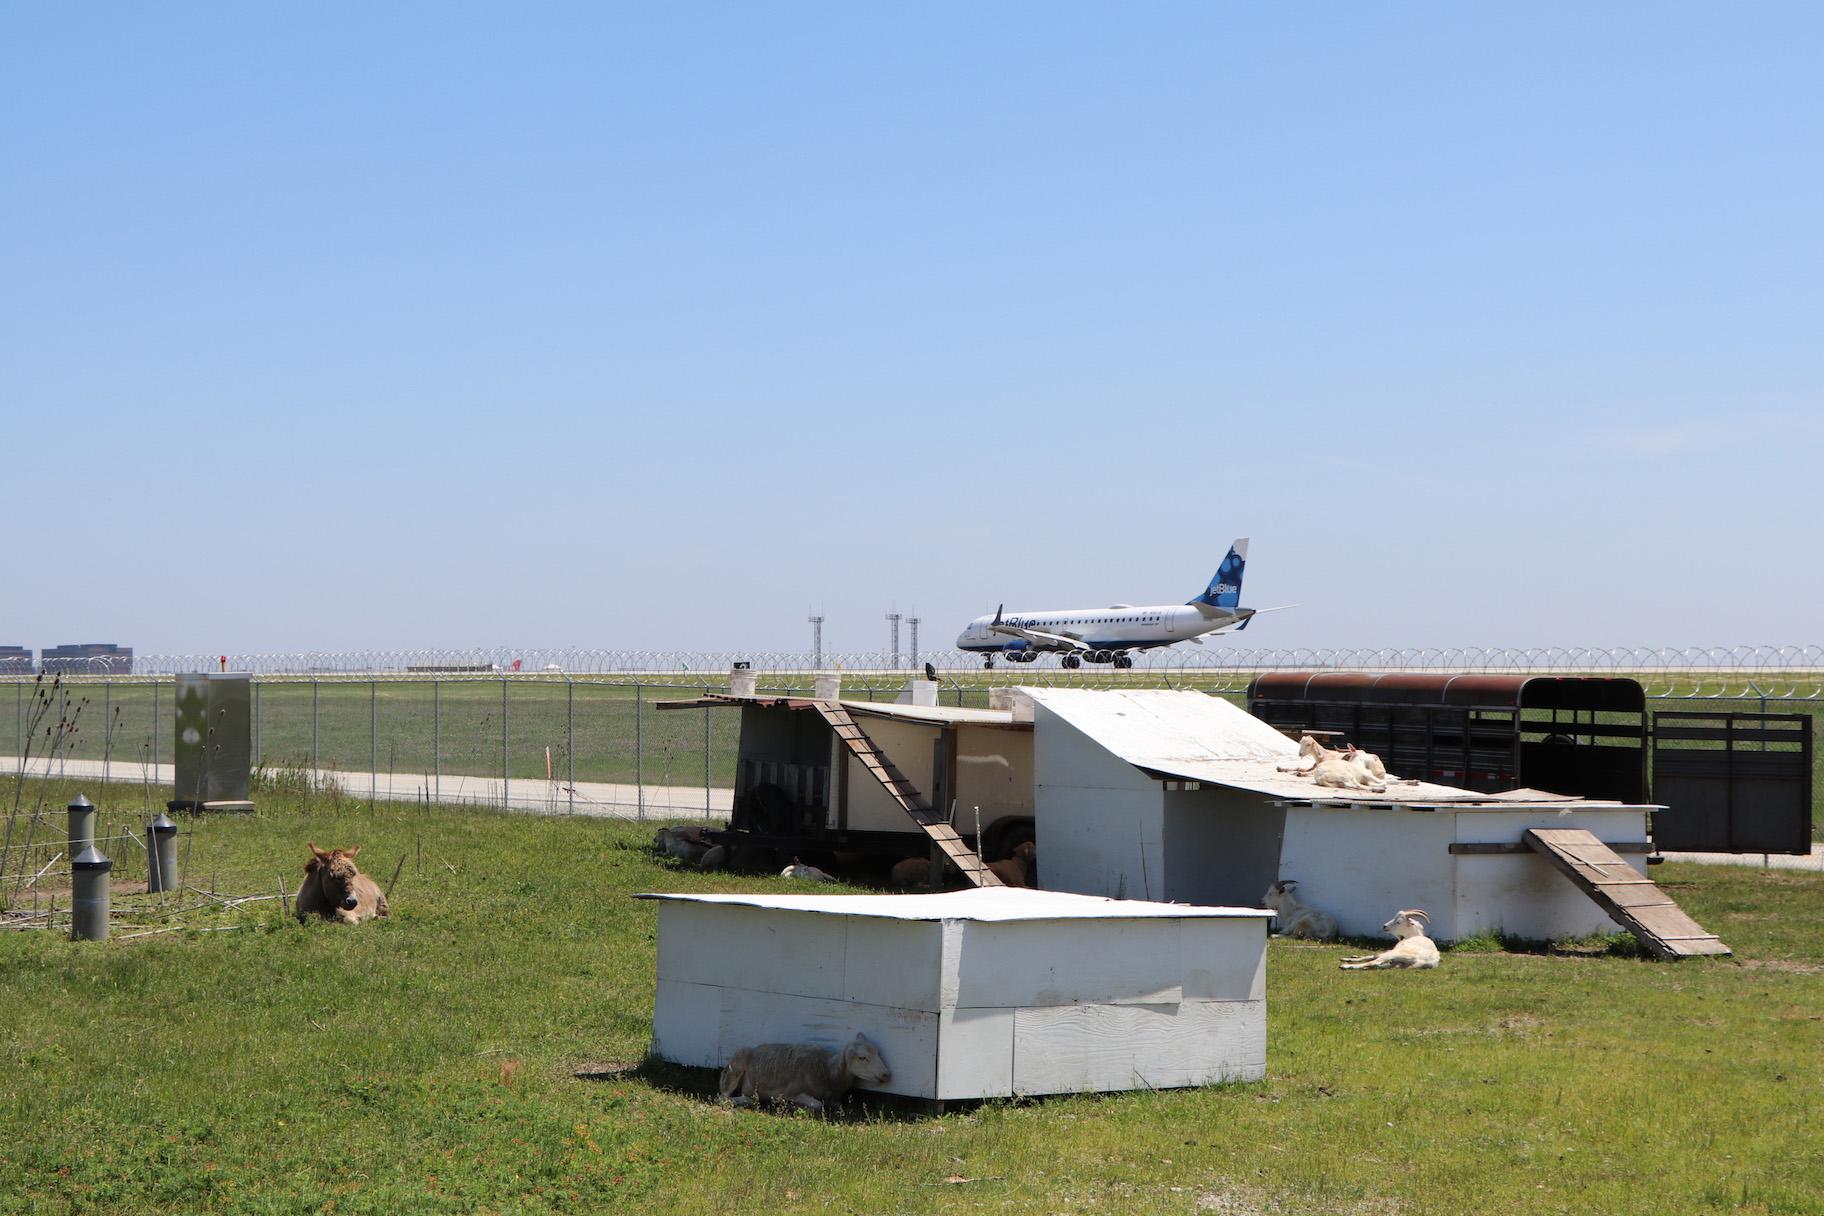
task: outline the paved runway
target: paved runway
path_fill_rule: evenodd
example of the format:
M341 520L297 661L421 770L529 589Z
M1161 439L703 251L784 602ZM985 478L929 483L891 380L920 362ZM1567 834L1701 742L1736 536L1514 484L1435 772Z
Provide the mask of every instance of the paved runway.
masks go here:
M733 791L719 788L690 787L578 782L573 789L560 782L526 779L511 779L503 796L502 780L448 775L428 781L424 775L315 770L320 784L336 784L347 796L395 802L433 801L442 803L487 806L542 813L637 819L728 819ZM149 778L152 783L170 785L175 781L173 764L146 765L128 761L113 761L105 766L108 782L137 784ZM101 761L65 759L56 764L58 777L103 780L104 765ZM0 772L18 773L20 765L17 757L0 757ZM31 770L35 776L45 770L36 761Z
M1662 854L1667 860L1705 864L1748 866L1765 869L1796 870L1824 873L1824 844L1814 844L1809 856L1794 854L1737 854L1669 852Z

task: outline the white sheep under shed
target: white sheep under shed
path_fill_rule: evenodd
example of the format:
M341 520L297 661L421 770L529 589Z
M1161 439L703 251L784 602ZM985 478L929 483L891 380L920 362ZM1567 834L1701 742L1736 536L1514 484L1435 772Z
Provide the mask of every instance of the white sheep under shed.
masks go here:
M916 895L649 895L660 902L653 1052L672 1063L720 1068L742 1047L763 1042L804 1044L835 1051L856 1032L864 1034L891 1064L892 1080L869 1088L935 1102L1007 1096L1192 1086L1265 1076L1265 911L1110 900L1011 887Z

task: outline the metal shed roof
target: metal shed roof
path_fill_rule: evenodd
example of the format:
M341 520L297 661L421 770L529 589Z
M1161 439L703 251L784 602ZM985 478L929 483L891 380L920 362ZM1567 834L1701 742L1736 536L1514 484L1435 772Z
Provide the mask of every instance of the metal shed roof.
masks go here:
M1637 712L1644 711L1644 691L1637 680L1626 677L1570 676L1565 677L1512 674L1379 673L1323 671L1268 672L1255 677L1248 690L1249 700L1339 701L1384 704L1411 704Z
M728 904L778 910L923 921L960 920L985 921L1013 921L1101 919L1263 918L1273 914L1265 909L1203 906L1111 898L1022 888L999 887L926 894L888 895L707 894L641 893L635 898L665 901Z
M1190 691L1160 690L1095 691L1068 689L1023 688L1022 692L1118 757L1156 777L1181 779L1264 794L1283 801L1337 806L1371 804L1402 806L1512 809L1517 804L1546 802L1566 806L1620 806L1535 791L1515 791L1499 796L1424 782L1390 785L1386 791L1334 790L1314 785L1307 777L1277 771L1279 766L1297 761L1298 745L1276 729L1224 699Z
M1011 711L942 706L922 706L902 703L843 699L835 702L851 713L903 721L939 725L973 725L1006 727L1023 730L1030 729L1030 723L1016 720ZM658 709L718 708L752 706L810 711L817 703L814 699L801 697L763 697L747 698L713 693L694 698L656 703Z

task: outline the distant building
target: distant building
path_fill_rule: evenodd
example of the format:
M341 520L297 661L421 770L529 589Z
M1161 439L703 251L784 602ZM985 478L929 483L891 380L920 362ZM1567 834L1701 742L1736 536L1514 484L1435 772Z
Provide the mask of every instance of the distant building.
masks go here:
M29 648L13 645L0 645L0 676L32 675L34 670L32 652Z
M133 650L110 643L83 643L62 645L44 649L41 653L40 670L46 673L59 673L97 675L126 675L132 672Z

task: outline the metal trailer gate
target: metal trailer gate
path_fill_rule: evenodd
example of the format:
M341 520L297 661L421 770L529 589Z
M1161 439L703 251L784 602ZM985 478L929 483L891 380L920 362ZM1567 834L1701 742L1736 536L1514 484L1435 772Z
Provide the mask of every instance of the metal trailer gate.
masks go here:
M1808 715L1670 711L1648 714L1644 691L1636 679L1612 677L1275 672L1256 677L1248 689L1248 710L1281 730L1327 732L1380 755L1391 772L1485 792L1528 788L1631 803L1657 802L1669 808L1654 815L1654 842L1659 848L1683 851L1809 853L1812 820L1811 721Z
M1654 841L1663 850L1750 853L1810 853L1812 814L1812 720L1809 715L1686 711L1665 711L1653 715L1652 758L1654 798L1669 808L1653 815Z

